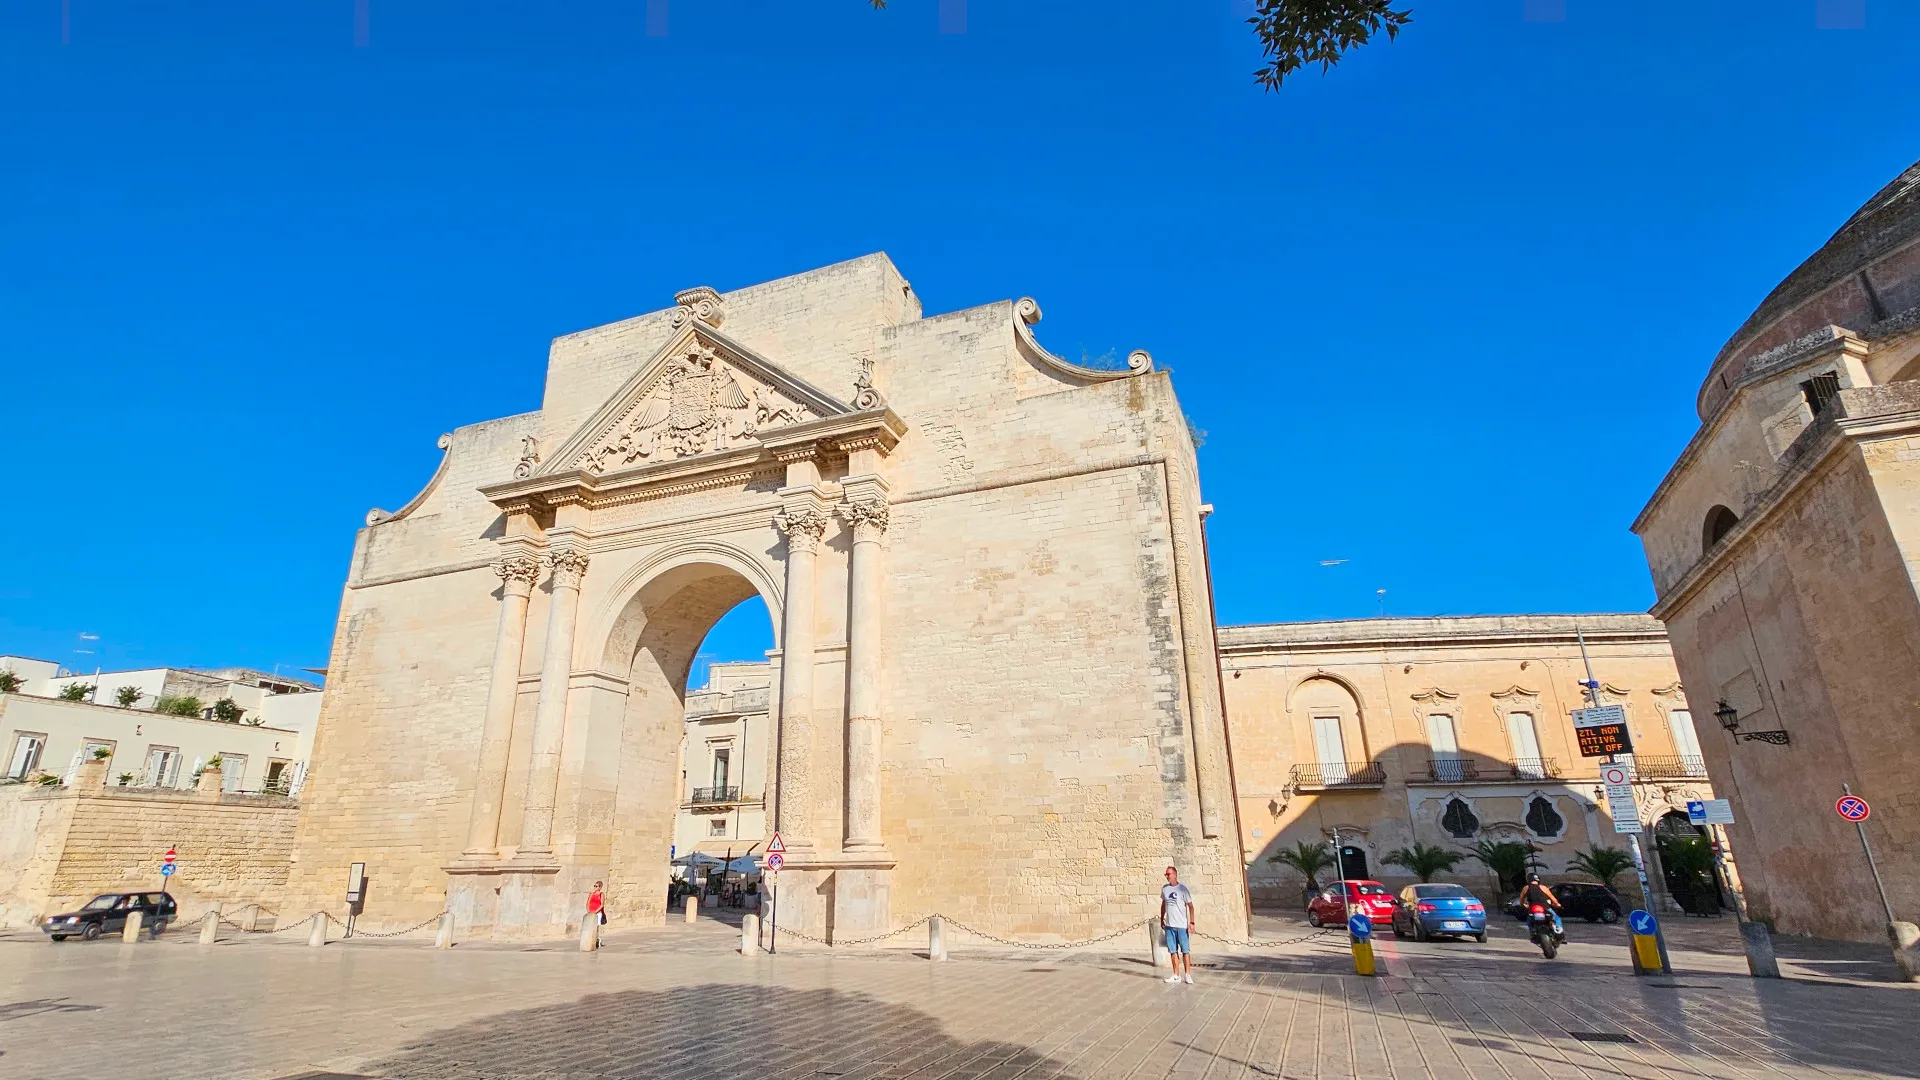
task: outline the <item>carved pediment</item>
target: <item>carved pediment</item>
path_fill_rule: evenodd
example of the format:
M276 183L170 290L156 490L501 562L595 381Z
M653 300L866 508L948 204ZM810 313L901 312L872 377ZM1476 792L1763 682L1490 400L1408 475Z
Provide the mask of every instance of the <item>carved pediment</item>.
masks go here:
M765 433L812 420L851 413L854 409L798 379L698 318L681 319L677 332L600 410L540 466L535 475L577 471L592 476L756 444Z
M1458 700L1459 695L1438 687L1433 687L1426 690L1414 693L1410 696L1414 701L1436 705L1444 705Z

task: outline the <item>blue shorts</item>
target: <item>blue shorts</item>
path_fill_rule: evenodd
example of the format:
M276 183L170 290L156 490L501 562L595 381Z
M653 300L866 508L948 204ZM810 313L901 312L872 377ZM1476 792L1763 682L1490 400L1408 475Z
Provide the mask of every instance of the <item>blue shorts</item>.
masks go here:
M1188 928L1168 926L1164 928L1167 951L1171 954L1190 954Z

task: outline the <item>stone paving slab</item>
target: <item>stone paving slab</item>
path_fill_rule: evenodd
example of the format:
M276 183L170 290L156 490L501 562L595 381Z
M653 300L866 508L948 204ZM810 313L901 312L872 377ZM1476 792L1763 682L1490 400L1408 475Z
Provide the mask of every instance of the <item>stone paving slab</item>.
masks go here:
M1213 1080L1364 1078L1664 1080L1668 1078L1920 1077L1920 994L1905 986L1810 979L1761 984L1736 973L1738 955L1678 948L1675 977L1637 979L1625 973L1624 947L1577 925L1564 961L1544 962L1515 929L1497 925L1488 944L1380 941L1385 977L1357 978L1337 937L1270 951L1203 952L1195 986L1168 986L1144 959L1120 953L959 950L947 964L932 964L904 949L856 955L796 950L744 958L729 951L738 931L708 922L611 934L605 951L473 945L440 952L421 942L350 942L319 949L258 938L200 948L188 934L130 947L111 941L55 945L21 934L0 938L0 1078L131 1076L266 1080L323 1074L403 1080L753 1077L757 1080L1026 1080L1125 1077Z

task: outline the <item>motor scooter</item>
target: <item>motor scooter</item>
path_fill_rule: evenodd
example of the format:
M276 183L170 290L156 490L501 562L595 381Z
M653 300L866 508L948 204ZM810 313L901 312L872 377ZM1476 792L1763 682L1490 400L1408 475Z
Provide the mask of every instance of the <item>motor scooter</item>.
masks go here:
M1539 946L1545 959L1550 960L1554 959L1560 946L1565 941L1564 932L1556 929L1555 922L1552 914L1544 904L1532 904L1528 916L1529 938L1532 943Z

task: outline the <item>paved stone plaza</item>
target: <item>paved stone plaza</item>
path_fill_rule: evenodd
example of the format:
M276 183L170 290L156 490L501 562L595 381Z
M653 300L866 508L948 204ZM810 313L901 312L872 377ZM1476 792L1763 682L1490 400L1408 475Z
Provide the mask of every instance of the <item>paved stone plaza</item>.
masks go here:
M910 951L741 957L728 952L737 932L720 921L611 935L602 953L476 945L438 953L425 940L359 941L308 949L301 933L198 946L190 933L135 947L108 941L54 945L22 933L0 938L0 1077L127 1076L262 1079L328 1074L389 1078L927 1078L1286 1077L1556 1077L1920 1076L1920 992L1890 983L1872 951L1784 949L1795 981L1761 985L1744 978L1725 923L1676 927L1676 977L1636 980L1627 975L1619 931L1576 924L1562 961L1543 963L1512 924L1497 924L1489 944L1381 942L1388 975L1370 980L1351 975L1343 940L1330 936L1281 949L1203 953L1196 986L1166 986L1142 958L1117 953L972 950L959 936L951 962L933 965ZM1256 919L1260 937L1296 937L1305 927L1292 920ZM1586 1041L1575 1035L1629 1036L1632 1042Z

